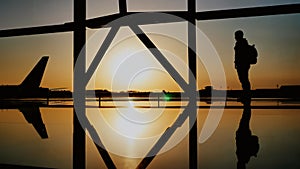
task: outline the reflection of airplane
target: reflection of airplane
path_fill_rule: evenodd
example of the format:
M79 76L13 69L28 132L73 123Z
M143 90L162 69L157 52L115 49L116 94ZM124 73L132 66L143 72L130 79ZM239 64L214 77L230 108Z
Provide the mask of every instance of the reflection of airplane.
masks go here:
M0 109L19 109L19 110L23 115L28 123L31 123L42 139L48 138L48 136L46 128L43 122L39 108L43 103L41 102L23 101L20 100L16 101L4 100L0 100Z
M0 97L1 99L12 98L35 98L39 97L40 98L45 97L49 96L48 95L49 88L43 88L39 87L46 67L47 62L49 57L44 55L28 75L20 85L8 85L0 86Z

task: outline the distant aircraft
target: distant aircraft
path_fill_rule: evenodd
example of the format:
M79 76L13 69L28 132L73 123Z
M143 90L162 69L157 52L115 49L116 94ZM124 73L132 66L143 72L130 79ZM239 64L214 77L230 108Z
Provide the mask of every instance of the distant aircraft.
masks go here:
M40 87L40 84L47 64L49 57L50 56L43 56L40 60L32 70L27 76L21 84L17 85L6 85L0 86L0 99L15 98L43 98L48 97L48 95L49 89Z

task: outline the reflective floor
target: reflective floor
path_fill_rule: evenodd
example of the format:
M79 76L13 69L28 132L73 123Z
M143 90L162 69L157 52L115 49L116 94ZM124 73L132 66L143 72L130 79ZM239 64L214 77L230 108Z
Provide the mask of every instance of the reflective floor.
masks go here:
M215 132L210 136L208 140L198 145L198 168L203 169L237 168L238 158L240 163L250 169L265 168L280 169L284 168L295 169L300 168L300 164L299 160L300 156L300 109L255 109L251 110L237 109L225 109L221 120ZM57 168L72 168L72 130L73 108L40 108L41 119L45 127L42 131L47 133L48 138L43 138L40 129L43 125L37 125L24 112L17 109L0 109L0 164ZM116 109L110 109L108 108L101 111L104 118L111 126L116 131L122 135L129 135L131 139L118 138L116 135L112 136L107 136L107 131L101 131L101 125L97 126L97 120L93 119L92 113L88 114L91 122L98 132L99 135L107 149L112 151L117 154L109 153L117 168L135 168L141 160L141 158L129 158L139 154L146 153L155 142L156 137L142 145L137 141L132 141L132 138L148 138L154 136L158 136L166 130L166 128L172 124L181 111L180 109L165 109L156 121L143 128L126 128L127 124L121 121L116 120ZM185 132L180 132L184 125L178 129L175 140L180 137L179 143L175 145L165 152L157 155L147 168L188 168L188 137ZM88 135L86 138L86 168L105 168L105 165L94 143ZM208 113L208 109L199 109L198 114L198 129L199 135ZM117 149L121 150L118 152L114 151ZM143 113L150 113L146 111Z

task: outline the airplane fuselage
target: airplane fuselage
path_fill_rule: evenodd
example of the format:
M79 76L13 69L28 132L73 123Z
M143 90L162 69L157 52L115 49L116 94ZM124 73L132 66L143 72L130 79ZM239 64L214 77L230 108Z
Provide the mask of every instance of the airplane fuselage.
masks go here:
M0 86L0 99L17 98L47 98L48 96L49 89L47 88L38 87L40 88L34 88L22 87L18 85L8 85L6 86Z

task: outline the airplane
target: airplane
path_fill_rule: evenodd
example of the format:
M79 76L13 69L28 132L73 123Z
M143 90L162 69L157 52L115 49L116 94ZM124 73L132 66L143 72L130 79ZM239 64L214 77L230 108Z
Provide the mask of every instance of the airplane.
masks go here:
M43 122L39 107L45 103L35 100L21 100L24 98L37 98L48 97L49 89L40 87L40 85L47 63L50 56L43 56L27 76L21 84L17 85L10 85L0 86L0 109L17 109L21 112L28 123L32 124L35 129L41 138L44 139L48 138L47 130Z
M49 57L50 56L43 56L31 71L23 81L21 84L17 85L6 85L0 86L0 99L18 98L44 98L48 97L49 89L50 88L44 88L40 87L40 84L47 64Z

